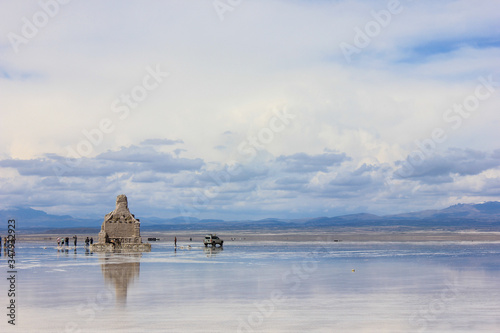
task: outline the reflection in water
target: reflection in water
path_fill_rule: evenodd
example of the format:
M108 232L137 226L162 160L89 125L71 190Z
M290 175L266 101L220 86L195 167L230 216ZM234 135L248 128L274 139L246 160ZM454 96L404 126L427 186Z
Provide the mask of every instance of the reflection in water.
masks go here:
M157 247L148 255L116 253L99 253L86 257L83 249L79 248L77 260L73 260L73 248L53 257L39 250L45 243L28 244L19 248L18 258L22 258L22 277L19 325L6 331L6 321L0 323L0 332L38 332L42 333L65 332L204 332L208 331L233 332L306 332L444 332L448 333L499 332L498 310L500 306L500 244L436 243L305 243L234 243L223 251L199 246L184 250L178 246L176 259L170 244ZM3 276L0 280L0 292L8 290L7 281ZM146 263L139 277L139 262ZM0 263L7 264L2 256Z
M69 257L69 249L66 248L58 247L57 252L57 256L60 257L63 253L64 255L64 257Z
M142 253L130 253L124 254L106 253L100 258L101 264L101 270L106 283L114 285L116 300L116 305L125 306L127 299L128 286L139 276L140 268L140 258L142 257Z
M204 253L205 253L207 257L214 257L218 254L223 251L223 247L215 247L209 246L211 247L205 247L204 249Z

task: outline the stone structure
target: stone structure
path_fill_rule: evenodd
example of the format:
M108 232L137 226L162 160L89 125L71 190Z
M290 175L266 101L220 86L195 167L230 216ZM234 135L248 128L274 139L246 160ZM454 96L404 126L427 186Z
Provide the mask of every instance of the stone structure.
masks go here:
M140 235L140 221L129 211L127 197L123 194L117 196L115 210L105 215L104 221L99 232L98 242L91 245L91 250L97 251L120 250L145 251L151 251L151 244L142 242Z

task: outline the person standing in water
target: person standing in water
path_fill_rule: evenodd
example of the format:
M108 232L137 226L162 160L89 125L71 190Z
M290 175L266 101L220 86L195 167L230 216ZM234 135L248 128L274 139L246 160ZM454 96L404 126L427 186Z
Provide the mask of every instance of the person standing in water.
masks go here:
M177 242L177 238L175 236L174 241L174 246L176 247Z
M76 249L77 243L77 236L75 235L73 237L74 241L74 245Z

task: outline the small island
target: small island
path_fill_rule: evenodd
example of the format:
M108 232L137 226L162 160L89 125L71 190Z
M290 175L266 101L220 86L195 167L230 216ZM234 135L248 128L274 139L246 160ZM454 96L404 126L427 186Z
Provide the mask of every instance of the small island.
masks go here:
M151 251L151 244L142 242L140 235L140 220L136 219L134 215L130 213L128 206L128 201L126 195L122 194L117 196L115 210L105 215L98 238L98 242L90 245L90 250L98 252L101 251L110 251L121 250L147 252Z

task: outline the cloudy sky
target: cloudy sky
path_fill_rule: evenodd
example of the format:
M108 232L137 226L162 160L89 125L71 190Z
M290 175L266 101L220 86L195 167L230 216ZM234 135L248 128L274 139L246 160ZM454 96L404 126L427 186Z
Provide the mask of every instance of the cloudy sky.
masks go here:
M452 204L500 200L500 0L459 1L398 1L280 0L114 1L0 1L0 209L19 206L45 210L50 213L99 218L114 208L116 194L127 194L132 212L139 217L155 216L168 217L187 215L200 218L255 219L268 217L295 218L336 215L363 212L384 214L445 207Z

